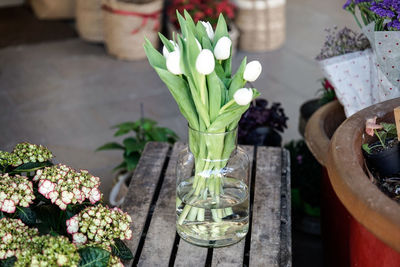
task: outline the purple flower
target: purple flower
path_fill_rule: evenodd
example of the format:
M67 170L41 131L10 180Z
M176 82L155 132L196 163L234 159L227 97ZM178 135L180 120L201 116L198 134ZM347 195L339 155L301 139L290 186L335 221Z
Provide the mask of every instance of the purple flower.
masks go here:
M343 9L345 9L352 4L352 0L347 0L347 2L343 5Z
M373 5L370 7L370 10L377 14L379 16L385 18L391 18L395 17L395 13L389 8L391 7L386 5L390 3L385 3L385 1L383 2L378 2L380 3L375 2L371 4ZM386 2L388 2L387 0Z
M386 25L390 28L393 28L399 30L400 30L400 21L398 20L394 20L390 22Z
M374 0L355 0L355 2L353 3L357 4L365 2L369 2L369 3L373 1Z

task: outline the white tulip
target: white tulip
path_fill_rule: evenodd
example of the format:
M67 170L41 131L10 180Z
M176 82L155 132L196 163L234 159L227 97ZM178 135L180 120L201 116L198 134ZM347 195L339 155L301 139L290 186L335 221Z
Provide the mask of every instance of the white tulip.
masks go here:
M166 47L167 46L163 46L163 51L162 51L165 58L167 58L170 53ZM179 51L179 47L178 44L177 45L174 41L170 40L169 40L174 47L174 51Z
M228 37L224 36L218 40L214 49L214 53L215 57L219 60L223 60L228 59L230 55L232 42Z
M239 89L235 92L233 97L235 101L238 105L244 106L249 104L252 100L253 96L253 90L249 88L243 88Z
M196 60L196 68L198 72L204 75L207 75L213 72L215 67L215 61L213 53L209 50L207 49L203 49L199 54Z
M214 33L212 25L211 26L210 22L200 21L205 28L207 34L210 40L213 40L214 38Z
M166 63L167 69L172 73L176 75L179 75L183 73L180 66L180 60L181 56L179 51L174 51L170 53L169 54L166 61Z
M262 66L259 61L251 61L246 65L243 76L243 79L250 82L254 82L260 75L262 70Z

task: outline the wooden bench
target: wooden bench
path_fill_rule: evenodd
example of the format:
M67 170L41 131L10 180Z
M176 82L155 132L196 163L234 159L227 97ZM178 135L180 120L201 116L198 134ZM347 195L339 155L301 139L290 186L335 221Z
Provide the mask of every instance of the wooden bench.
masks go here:
M175 196L176 180L175 170L178 152L183 149L184 145L178 142L172 147L165 143L152 142L147 144L132 178L122 209L130 214L133 220L133 238L127 242L134 255L134 259L125 266L181 266L185 267L208 266L274 266L291 267L291 259L290 171L289 154L285 149L268 147L243 147L246 151L252 164L250 191L250 221L249 232L245 239L234 245L227 247L215 249L210 249L194 246L182 240L176 232Z

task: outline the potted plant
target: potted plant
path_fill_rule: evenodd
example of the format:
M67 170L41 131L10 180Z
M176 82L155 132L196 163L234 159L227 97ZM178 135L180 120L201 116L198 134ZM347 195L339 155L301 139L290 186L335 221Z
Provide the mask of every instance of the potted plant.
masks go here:
M36 16L40 19L71 19L75 17L75 0L56 0L58 1L50 0L29 0L30 4L31 5Z
M118 173L114 183L115 183L111 191L109 200L111 205L118 206L122 204L134 170L136 167L145 146L147 142L154 141L173 143L178 140L178 136L170 129L162 127L158 127L156 122L147 118L143 118L133 122L125 122L112 127L116 130L114 137L126 136L122 142L123 143L113 142L107 143L97 149L97 151L110 150L122 150L123 154L123 159L122 163L115 167L113 171L118 171Z
M0 151L0 239L2 240L0 248L0 266L94 266L105 267L112 266L119 267L123 266L121 260L131 260L133 256L129 248L124 244L123 240L132 238L131 217L118 208L110 209L102 203L102 194L99 190L100 178L92 175L86 170L75 170L62 164L54 165L52 161L53 154L45 147L28 143L19 143L12 152Z
M369 165L376 170L379 174L383 176L387 176L396 174L400 173L400 155L399 142L397 138L397 132L396 125L392 123L384 123L376 124L377 117L366 120L366 133L371 136L375 135L378 139L378 141L370 143L366 143L362 145L364 155Z
M146 56L143 49L143 40L145 36L154 46L158 46L157 36L157 32L160 28L161 22L161 16L163 4L163 1L159 0L149 1L134 1L112 0L103 0L104 20L104 39L108 53L120 59L127 60L137 60L145 58Z
M283 133L284 129L287 128L286 122L288 120L280 103L273 103L271 107L268 107L268 101L264 99L258 99L250 104L250 108L245 112L239 122L238 143L246 145L260 145L281 147L282 138L280 133Z
M180 29L179 23L176 15L176 11L183 13L185 9L191 16L196 23L199 21L205 21L209 22L210 29L215 29L220 14L224 15L227 21L228 29L230 37L232 41L232 53L235 54L238 43L239 36L239 32L233 21L235 17L235 6L228 0L219 0L215 1L209 0L198 0L194 1L182 0L173 0L168 7L167 11L168 15L168 23L167 27L169 32L169 35L173 40L172 33ZM210 33L212 31L207 31Z
M322 88L318 90L319 96L318 98L309 100L302 104L300 108L300 113L299 124L298 128L301 135L304 136L305 127L308 121L314 112L324 105L336 99L336 96L334 88L331 84L328 79L324 78L321 80Z

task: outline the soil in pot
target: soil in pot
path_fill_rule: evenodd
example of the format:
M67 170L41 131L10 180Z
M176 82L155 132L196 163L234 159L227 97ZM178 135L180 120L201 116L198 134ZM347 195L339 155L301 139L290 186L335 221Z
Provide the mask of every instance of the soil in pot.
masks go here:
M371 149L371 155L363 150L364 155L367 161L369 167L375 172L379 173L380 176L389 176L394 175L400 173L400 152L399 141L396 139L392 139L387 141L386 148L380 147L380 142L376 142L370 145Z

